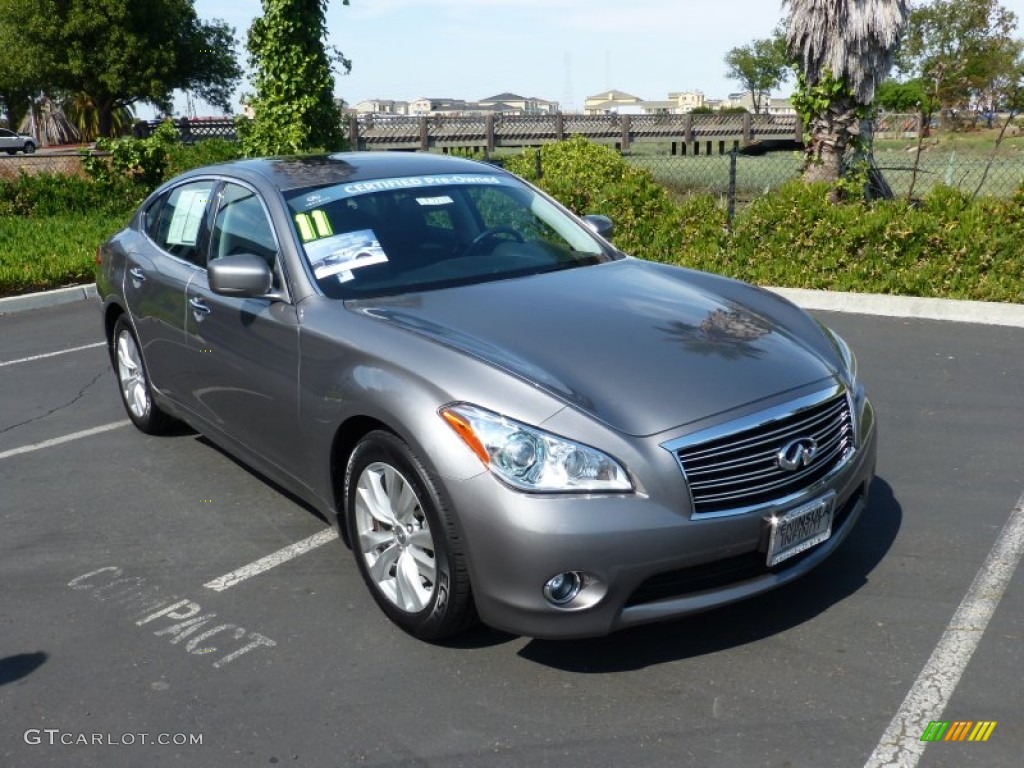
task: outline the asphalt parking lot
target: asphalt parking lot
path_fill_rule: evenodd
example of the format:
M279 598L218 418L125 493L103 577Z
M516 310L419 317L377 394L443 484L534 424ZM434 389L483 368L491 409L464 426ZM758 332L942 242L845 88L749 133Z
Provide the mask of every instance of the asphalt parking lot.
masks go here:
M326 534L326 521L192 432L149 438L128 425L102 344L97 306L92 301L0 316L0 712L0 766L588 766L863 766L873 757L909 692L919 707L940 701L938 681L918 678L938 645L962 628L950 625L1024 491L1024 329L819 312L855 349L881 425L878 476L866 514L837 555L806 579L752 601L674 623L634 629L603 639L569 642L539 641L480 630L448 646L427 645L403 635L375 608L344 545ZM996 608L973 653L937 656L954 693L929 719L997 723L988 741L928 743L919 766L1019 766L1024 747L1024 578L1018 568L1004 591L982 594ZM907 732L902 741L920 745L921 732Z

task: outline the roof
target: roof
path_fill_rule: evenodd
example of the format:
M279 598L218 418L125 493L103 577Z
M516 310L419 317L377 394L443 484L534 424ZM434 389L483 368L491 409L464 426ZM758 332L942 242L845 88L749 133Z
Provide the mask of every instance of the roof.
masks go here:
M488 98L479 100L480 103L487 102L523 101L528 100L523 97L513 93L505 92Z
M643 101L638 97L625 92L613 89L610 89L591 96L587 97L587 101L601 100L606 101Z
M461 158L424 153L386 152L349 152L323 155L248 159L199 168L189 172L187 176L219 175L232 176L258 184L267 182L283 191L348 182L382 178L448 173L505 173L496 167Z

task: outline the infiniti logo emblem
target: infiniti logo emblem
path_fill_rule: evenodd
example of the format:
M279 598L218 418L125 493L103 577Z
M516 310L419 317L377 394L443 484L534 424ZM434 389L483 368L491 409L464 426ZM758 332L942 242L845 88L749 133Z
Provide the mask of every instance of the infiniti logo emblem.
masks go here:
M811 438L805 437L790 442L783 446L776 455L777 464L783 470L792 472L810 465L816 455L818 447L816 441Z

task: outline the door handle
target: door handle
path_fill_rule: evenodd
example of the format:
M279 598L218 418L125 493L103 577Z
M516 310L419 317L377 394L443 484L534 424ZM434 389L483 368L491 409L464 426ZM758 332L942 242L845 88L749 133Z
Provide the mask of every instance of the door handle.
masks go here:
M211 310L204 302L201 297L196 296L189 299L189 303L193 310L198 316L199 314L206 315L210 314Z
M144 282L146 280L146 276L144 272L140 267L136 266L129 269L129 274L132 279L140 283Z

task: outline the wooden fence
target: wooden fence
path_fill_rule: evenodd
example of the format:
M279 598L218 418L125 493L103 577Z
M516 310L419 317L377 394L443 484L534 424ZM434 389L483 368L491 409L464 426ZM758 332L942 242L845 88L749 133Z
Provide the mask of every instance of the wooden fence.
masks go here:
M628 151L635 143L654 142L671 145L671 154L700 154L703 145L705 154L724 154L733 148L759 143L803 141L798 117L743 114L584 115L559 113L550 115L524 116L369 116L350 117L348 124L350 147L360 150L420 150L466 148L491 152L500 147L524 147L559 141L576 134L597 142L613 144L622 151Z

